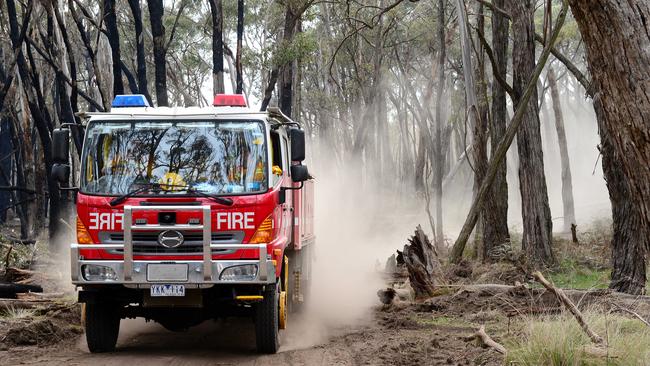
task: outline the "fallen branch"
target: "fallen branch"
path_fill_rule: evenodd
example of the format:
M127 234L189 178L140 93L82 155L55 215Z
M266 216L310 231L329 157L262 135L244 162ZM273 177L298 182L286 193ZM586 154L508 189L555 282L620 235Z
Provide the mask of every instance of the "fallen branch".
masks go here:
M493 340L485 331L485 326L481 325L479 329L475 333L468 337L464 338L465 341L469 341L476 340L480 341L483 346L493 348L498 352L504 355L507 353L506 348L502 345Z
M583 330L596 345L601 345L605 343L604 339L590 329L588 325L583 318L582 314L572 301L566 296L562 290L557 288L547 280L545 278L539 271L535 271L532 276L548 290L555 294L559 301L572 313Z
M59 299L63 298L65 294L62 292L43 293L33 292L27 293L17 293L16 295L17 299L30 301L33 300L52 300Z
M619 305L615 303L612 304L619 310L629 314L635 317L642 322L647 326L650 327L650 323L637 313L631 310L624 308Z

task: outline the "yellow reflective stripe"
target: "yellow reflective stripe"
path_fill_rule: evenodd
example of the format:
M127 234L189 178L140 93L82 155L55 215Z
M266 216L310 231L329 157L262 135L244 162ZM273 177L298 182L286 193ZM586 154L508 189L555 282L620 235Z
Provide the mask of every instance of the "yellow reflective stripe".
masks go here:
M263 296L259 295L240 295L235 297L236 300L245 301L250 301L263 300Z

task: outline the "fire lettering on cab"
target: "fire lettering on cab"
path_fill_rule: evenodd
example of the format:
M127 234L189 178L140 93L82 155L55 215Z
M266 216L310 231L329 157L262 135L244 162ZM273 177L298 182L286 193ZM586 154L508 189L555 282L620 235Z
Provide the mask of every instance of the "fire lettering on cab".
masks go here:
M216 215L216 226L217 230L233 230L254 229L254 212L217 212Z
M89 225L88 229L93 230L115 230L117 225L121 226L123 222L123 213L105 213L91 212L89 215Z

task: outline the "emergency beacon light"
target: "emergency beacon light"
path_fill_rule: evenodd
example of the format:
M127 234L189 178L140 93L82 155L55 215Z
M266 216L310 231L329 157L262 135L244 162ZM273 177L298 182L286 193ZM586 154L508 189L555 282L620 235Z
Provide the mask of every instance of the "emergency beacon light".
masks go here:
M217 94L214 98L213 106L217 107L221 106L222 107L228 106L233 107L247 107L247 103L243 94Z
M116 95L112 103L112 108L136 107L150 107L149 103L147 99L144 95L138 94L131 95Z

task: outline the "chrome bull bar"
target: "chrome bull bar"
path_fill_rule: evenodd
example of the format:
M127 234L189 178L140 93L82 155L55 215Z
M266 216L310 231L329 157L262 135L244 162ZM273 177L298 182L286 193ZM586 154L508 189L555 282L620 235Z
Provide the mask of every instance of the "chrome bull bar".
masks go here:
M266 283L275 279L275 274L269 277L269 272L275 272L275 267L269 268L270 262L267 252L267 244L212 244L211 213L210 206L135 206L125 205L124 209L123 222L124 239L122 244L80 244L74 243L70 244L72 283L77 284L91 283L81 277L81 265L92 262L92 264L106 264L121 270L122 280L116 281L110 283L144 284L139 270L136 274L138 278L134 278L133 239L133 231L189 230L202 230L202 263L198 267L196 261L175 260L174 263L187 263L198 272L203 274L202 281L192 281L191 283L205 284L224 283L237 283L230 281L222 281L214 276L213 264L219 263L216 268L220 269L243 264L257 263L257 275L255 281L243 281L247 283ZM202 221L200 225L191 224L169 225L151 224L133 225L133 211L202 211ZM257 260L226 260L212 261L212 249L228 250L249 249L257 249L259 255ZM114 250L119 249L123 250L123 261L107 260L97 260L87 261L80 258L79 251L88 249L93 250ZM169 259L158 261L134 261L139 264L170 263Z

